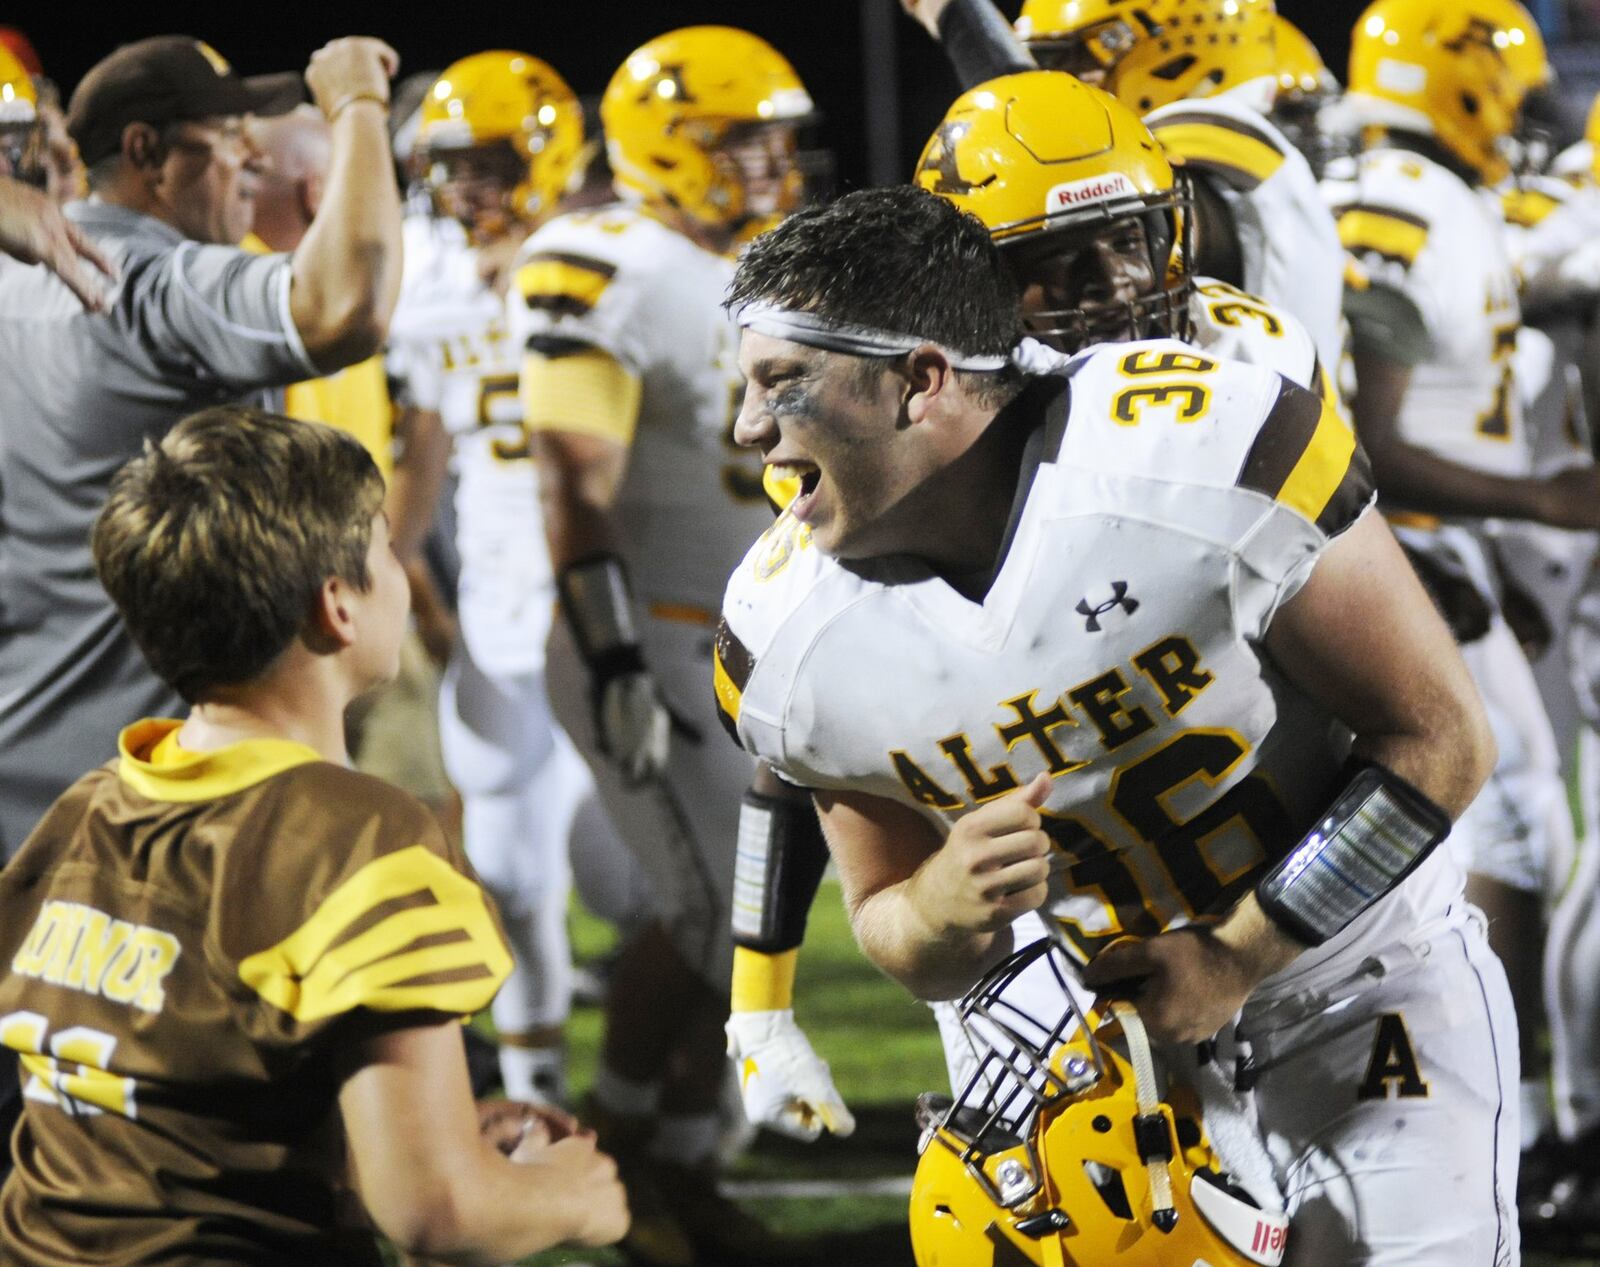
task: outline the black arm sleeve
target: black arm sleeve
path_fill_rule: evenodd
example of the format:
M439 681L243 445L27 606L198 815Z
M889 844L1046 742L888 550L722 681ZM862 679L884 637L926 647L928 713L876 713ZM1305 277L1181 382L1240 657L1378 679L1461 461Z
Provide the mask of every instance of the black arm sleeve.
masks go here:
M808 798L774 797L752 790L744 795L740 818L732 924L735 944L767 954L776 954L797 948L803 942L808 916L830 856L817 814Z
M1036 63L990 0L952 0L938 18L940 41L964 91L989 80L1005 75L1039 69Z

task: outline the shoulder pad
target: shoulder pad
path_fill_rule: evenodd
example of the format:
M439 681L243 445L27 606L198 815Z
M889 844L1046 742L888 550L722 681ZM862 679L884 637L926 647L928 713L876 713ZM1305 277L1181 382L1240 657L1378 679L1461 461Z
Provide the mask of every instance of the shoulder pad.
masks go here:
M810 530L785 509L751 548L730 577L725 593L722 617L715 640L714 685L720 720L742 742L738 727L743 701L743 692L762 657L791 622L799 620L819 630L841 604L831 599L819 602L819 593L831 578L854 579L813 544ZM859 584L843 586L853 592Z
M1277 174L1292 151L1292 146L1266 118L1242 104L1213 99L1178 101L1153 112L1144 119L1167 153L1188 166L1212 172L1233 188L1247 193Z
M1194 341L1202 351L1273 370L1301 386L1321 393L1324 386L1314 343L1302 323L1291 314L1268 301L1216 279L1197 276L1195 295L1191 305L1195 323Z
M524 244L513 267L513 286L528 307L553 313L579 315L593 308L608 291L654 271L663 264L662 239L670 233L656 222L627 207L618 206L561 215L538 229Z
M1075 366L1072 403L1060 461L1074 467L1172 483L1245 489L1282 503L1331 534L1352 522L1371 498L1371 481L1365 458L1335 400L1302 388L1270 369L1207 355L1171 340L1101 347Z
M1565 202L1573 190L1556 182L1552 188L1529 186L1513 188L1504 193L1501 200L1503 213L1507 222L1515 227L1530 228L1540 223Z

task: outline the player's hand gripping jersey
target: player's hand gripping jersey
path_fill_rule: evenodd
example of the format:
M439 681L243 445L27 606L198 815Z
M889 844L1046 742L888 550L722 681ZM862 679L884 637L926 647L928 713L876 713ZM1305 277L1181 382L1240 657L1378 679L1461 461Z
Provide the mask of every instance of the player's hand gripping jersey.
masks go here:
M121 759L86 775L53 807L0 878L0 1045L19 1055L27 1109L16 1137L17 1166L0 1202L0 1237L6 1262L58 1267L98 1260L113 1226L117 1261L273 1261L329 1265L380 1261L358 1206L334 1181L346 1164L336 1101L342 1065L356 1043L386 1030L438 1023L485 1007L511 967L498 920L470 869L421 805L377 780L328 763L299 743L265 738L198 755L174 747L175 722L141 722L123 732Z
M405 223L405 266L402 291L391 332L390 372L404 384L400 399L418 408L437 411L452 440L456 487L457 541L462 563L458 597L462 634L476 663L495 673L530 673L541 668L555 601L554 580L542 539L537 476L524 428L517 384L522 350L507 325L504 302L479 276L478 256L454 221L412 216Z
M1102 347L1074 358L1066 374L1040 377L1007 411L1012 425L1036 427L1004 557L983 603L970 603L918 561L900 556L842 566L815 548L806 529L785 513L730 579L718 645L717 688L724 717L743 745L801 786L861 790L917 808L943 830L965 813L1047 770L1058 777L1043 811L1057 850L1047 913L1083 959L1121 934L1149 935L1225 909L1301 836L1336 788L1349 734L1289 686L1256 649L1277 609L1297 592L1328 542L1361 516L1373 496L1365 459L1337 411L1262 369L1220 361L1175 341ZM1324 947L1303 956L1298 969L1423 908L1440 910L1459 878L1442 858L1428 861L1404 887L1410 897L1381 904Z
M1506 249L1504 224L1496 194L1474 190L1444 167L1410 151L1376 149L1361 155L1353 179L1325 182L1324 191L1336 213L1343 245L1371 275L1373 284L1394 288L1414 306L1427 333L1428 350L1414 368L1397 420L1402 438L1453 462L1497 475L1526 476L1531 472L1530 455L1512 366L1521 319L1515 277Z
M597 350L619 362L641 385L638 420L630 435L610 416L592 418L594 432L631 445L629 468L616 504L620 546L636 596L647 616L714 621L727 575L749 544L772 521L757 458L733 444L732 427L740 400L736 331L719 306L733 271L732 261L710 253L635 207L619 205L560 217L535 232L519 255L507 308L518 354L526 348L551 358ZM564 429L582 426L569 403L559 422Z
M1252 108L1246 88L1218 96L1174 102L1145 116L1144 121L1176 166L1180 162L1196 179L1206 181L1223 199L1232 215L1242 257L1244 289L1283 306L1299 318L1310 334L1323 364L1331 374L1341 361L1344 333L1341 313L1344 261L1337 235L1308 162L1260 110Z

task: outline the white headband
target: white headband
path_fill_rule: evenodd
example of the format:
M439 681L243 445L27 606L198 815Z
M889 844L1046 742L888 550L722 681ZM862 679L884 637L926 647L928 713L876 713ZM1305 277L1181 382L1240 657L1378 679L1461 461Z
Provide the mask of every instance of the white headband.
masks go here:
M930 339L835 320L809 311L784 308L771 303L757 302L746 305L737 312L736 320L740 326L768 336L823 349L857 356L880 357L906 354L930 342L941 347L954 369L965 371L999 371L1011 364L1010 356L970 355L947 348Z

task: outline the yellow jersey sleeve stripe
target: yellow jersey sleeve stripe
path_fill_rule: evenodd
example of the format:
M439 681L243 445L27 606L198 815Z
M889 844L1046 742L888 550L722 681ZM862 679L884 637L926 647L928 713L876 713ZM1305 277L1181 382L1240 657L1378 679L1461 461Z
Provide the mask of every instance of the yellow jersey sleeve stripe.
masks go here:
M1321 404L1317 427L1309 443L1277 495L1277 500L1315 522L1319 522L1350 468L1356 449L1355 434L1331 403L1325 400Z
M631 443L637 424L642 396L642 380L611 355L598 348L587 347L567 355L551 356L528 350L522 362L519 390L525 424L529 431L563 431L598 437L626 446Z
M381 1011L424 1009L462 1016L484 1008L511 970L511 958L479 885L421 844L369 861L329 895L303 925L278 944L241 960L237 971L243 984L302 1024L319 1021L359 1008Z
M1249 131L1223 126L1217 121L1187 122L1176 121L1159 121L1152 130L1166 153L1186 164L1212 170L1236 188L1248 191L1270 179L1285 163L1285 156L1262 136Z
M1559 200L1540 190L1528 189L1513 189L1503 196L1502 207L1505 218L1510 224L1525 228L1532 227L1540 223L1563 203Z
M1372 499L1371 468L1335 398L1325 398L1283 380L1278 396L1261 427L1242 468L1238 483L1269 496L1316 524L1327 535L1334 536L1356 520Z
M755 661L724 618L719 624L714 640L713 686L719 719L735 742L739 742L738 727L743 692L753 671Z
M1345 249L1354 253L1373 253L1408 267L1413 264L1427 242L1429 230L1426 222L1393 211L1362 207L1351 207L1342 212L1338 218L1339 237Z
M582 315L590 311L609 287L616 274L616 267L609 262L562 252L544 252L532 256L517 268L513 276L513 284L527 306L557 315Z

